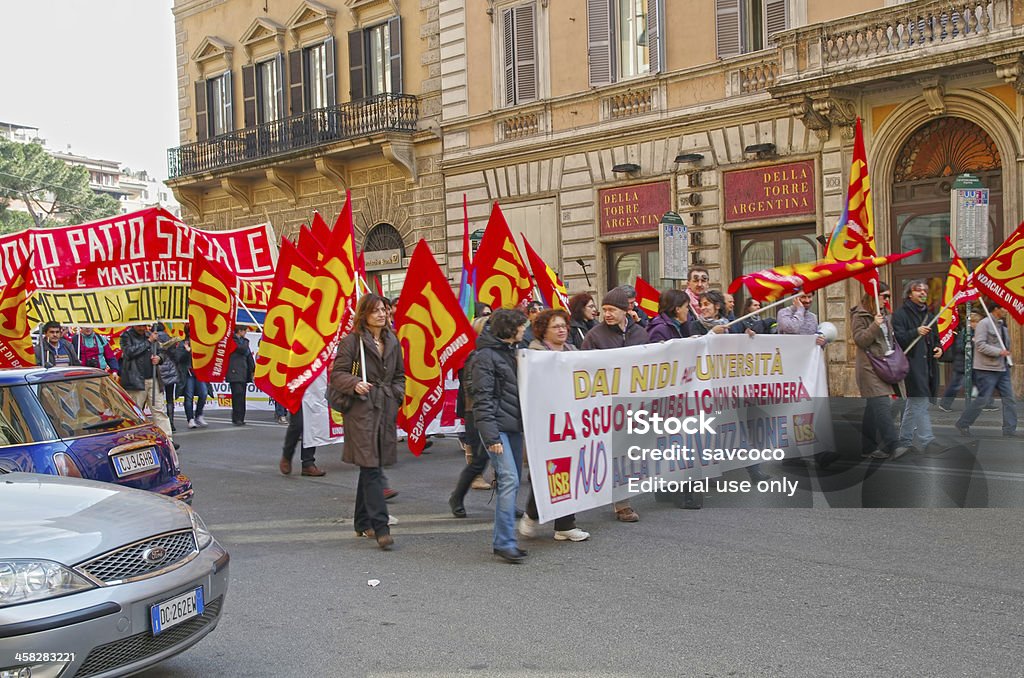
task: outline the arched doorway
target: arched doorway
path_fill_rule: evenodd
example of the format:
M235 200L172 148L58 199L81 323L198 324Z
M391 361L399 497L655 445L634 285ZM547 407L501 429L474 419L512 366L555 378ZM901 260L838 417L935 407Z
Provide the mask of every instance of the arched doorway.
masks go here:
M903 145L896 160L892 180L892 202L890 224L890 239L894 253L921 247L921 253L893 265L894 307L902 303L904 285L912 279L927 279L930 288L929 305L934 313L941 308L941 298L950 260L950 254L944 238L950 235L950 191L956 176L968 172L978 177L984 186L990 190L989 235L990 251L1001 242L1003 209L1002 172L1001 157L993 139L977 124L959 117L941 117L919 127ZM979 263L971 260L968 265Z
M373 227L367 234L363 246L367 275L367 284L373 292L380 293L389 298L398 297L406 275L404 242L400 233L392 224L380 223Z

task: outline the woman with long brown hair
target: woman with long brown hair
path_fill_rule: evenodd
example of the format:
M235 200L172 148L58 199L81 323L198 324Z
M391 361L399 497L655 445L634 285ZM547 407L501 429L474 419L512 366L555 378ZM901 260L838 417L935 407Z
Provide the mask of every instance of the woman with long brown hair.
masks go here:
M343 451L343 461L359 466L360 472L355 502L354 527L357 535L375 538L379 547L388 550L393 543L388 522L388 512L385 500L382 467L396 463L397 424L398 409L404 397L405 381L401 347L388 322L387 308L383 298L375 294L367 294L361 298L357 306L353 331L341 340L330 378L328 398L332 407L344 414L345 441Z

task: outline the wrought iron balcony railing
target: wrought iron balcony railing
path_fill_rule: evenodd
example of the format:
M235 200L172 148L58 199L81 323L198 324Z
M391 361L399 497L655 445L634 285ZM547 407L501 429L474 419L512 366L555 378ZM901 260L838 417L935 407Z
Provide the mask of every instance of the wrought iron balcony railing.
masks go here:
M382 132L415 132L418 115L418 102L414 95L385 93L357 101L345 103L335 107L318 109L167 150L169 178L175 178L282 155L298 150Z

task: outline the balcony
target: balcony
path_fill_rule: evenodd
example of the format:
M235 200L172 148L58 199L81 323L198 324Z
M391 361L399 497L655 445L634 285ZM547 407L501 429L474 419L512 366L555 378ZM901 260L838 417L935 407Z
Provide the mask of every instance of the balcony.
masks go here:
M303 150L380 133L395 132L411 133L415 131L418 117L418 101L413 95L385 93L379 95L329 108L323 108L196 142L168 150L168 171L170 179L235 167L249 163L281 157Z
M1018 26L1012 25L1014 0L919 0L823 23L798 28L778 34L781 65L774 86L768 85L774 98L796 93L808 87L839 87L855 85L890 76L895 72L918 72L986 61L1021 47Z

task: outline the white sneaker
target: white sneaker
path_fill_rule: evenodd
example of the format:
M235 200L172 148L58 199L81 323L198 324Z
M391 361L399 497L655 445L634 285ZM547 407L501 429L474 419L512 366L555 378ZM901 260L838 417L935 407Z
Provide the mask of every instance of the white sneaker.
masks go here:
M540 529L540 523L526 515L523 515L518 524L518 530L522 537L531 538L537 537Z
M203 416L202 415L198 415L195 419L196 424L201 427L207 427L208 425Z
M196 423L195 419L189 419L187 424L188 428L193 429L198 428L198 424Z
M554 539L560 541L569 541L578 542L588 540L591 534L577 527L567 530L555 531L554 535Z
M397 525L399 522L398 518L394 516L389 514L388 524L389 526L393 525Z

